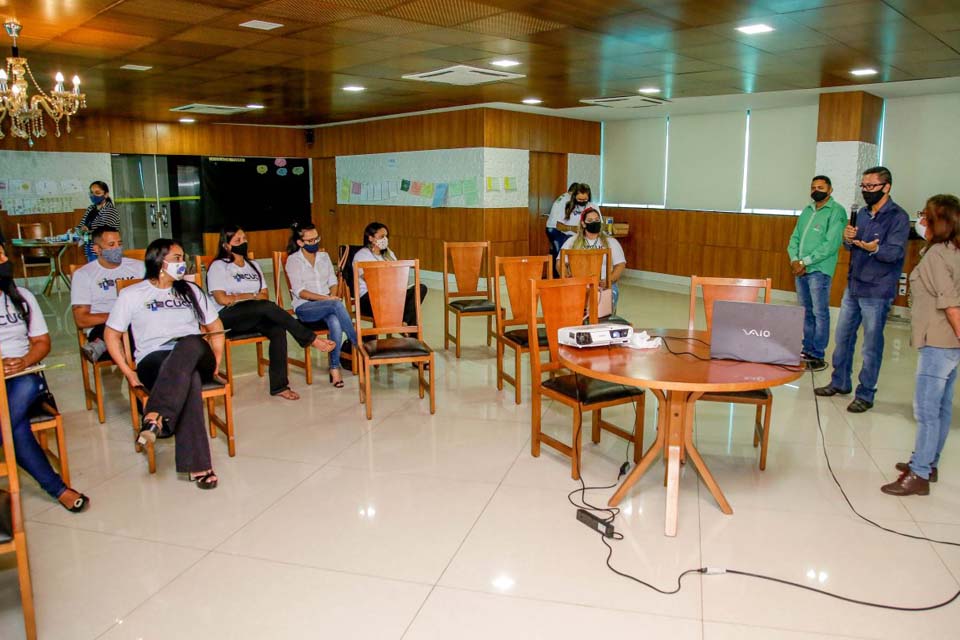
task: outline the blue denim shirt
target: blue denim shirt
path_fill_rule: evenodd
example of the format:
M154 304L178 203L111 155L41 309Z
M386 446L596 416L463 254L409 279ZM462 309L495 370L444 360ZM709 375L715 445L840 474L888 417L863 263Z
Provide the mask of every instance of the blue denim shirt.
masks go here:
M861 208L857 215L857 232L855 238L867 242L879 239L879 247L876 252L870 253L859 247L845 243L846 248L851 252L848 276L848 292L854 296L868 298L896 298L897 287L905 258L906 243L909 236L910 223L908 214L890 198L887 202L873 217L868 206Z

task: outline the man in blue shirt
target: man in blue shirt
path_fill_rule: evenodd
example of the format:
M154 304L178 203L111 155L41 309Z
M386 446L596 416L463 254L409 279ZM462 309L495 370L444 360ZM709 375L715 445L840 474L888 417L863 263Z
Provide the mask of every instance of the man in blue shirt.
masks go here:
M884 344L883 332L890 307L895 297L904 259L910 224L908 214L890 198L892 175L887 168L880 166L864 171L861 183L861 193L867 205L858 211L855 227L847 225L844 231L844 246L851 252L847 288L843 296L836 334L831 384L814 389L818 396L845 395L851 393L853 360L858 329L863 324L862 364L854 400L847 407L848 412L861 413L873 407Z

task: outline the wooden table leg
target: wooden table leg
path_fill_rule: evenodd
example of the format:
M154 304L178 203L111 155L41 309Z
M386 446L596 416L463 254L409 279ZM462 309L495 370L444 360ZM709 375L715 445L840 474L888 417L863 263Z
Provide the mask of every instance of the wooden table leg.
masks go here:
M655 389L651 390L656 396L659 402L657 431L655 441L645 453L639 463L626 477L608 501L608 506L613 507L617 506L630 489L643 475L658 455L663 451L666 429L665 418L668 414L665 410L666 401L662 391Z
M690 392L678 391L669 391L667 396L666 419L668 423L666 449L665 457L668 466L665 515L665 536L676 536L679 512L680 457L684 442L684 429L687 416L692 410L692 403L688 402Z
M718 485L695 446L693 439L693 425L691 419L684 433L685 449L701 477L720 507L721 511L729 516L733 511ZM690 408L691 414L696 399L703 395L702 393L696 393L690 401Z

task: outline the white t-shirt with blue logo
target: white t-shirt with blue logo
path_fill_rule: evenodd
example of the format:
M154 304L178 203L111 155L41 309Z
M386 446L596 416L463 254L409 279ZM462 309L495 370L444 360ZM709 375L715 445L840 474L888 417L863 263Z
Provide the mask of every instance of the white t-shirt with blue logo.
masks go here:
M161 289L154 286L148 279L121 291L107 320L107 326L122 333L131 327L135 345L135 359L137 363L154 351L174 349L176 339L186 336L200 334L200 324L189 302L181 300L175 293L173 288ZM199 287L189 283L201 308L202 325L210 325L219 318L212 303Z
M0 291L0 352L3 358L11 358L22 357L30 351L29 338L41 336L49 332L41 310L33 294L29 290L19 287L15 287L26 303L30 311L29 328L15 303L5 294Z
M71 305L76 306L90 305L90 313L97 314L109 313L115 303L117 296L116 282L120 280L141 279L145 276L144 262L124 257L121 263L113 268L104 268L98 260L88 263L74 273L71 283Z
M245 260L242 267L233 262L226 262L222 260L214 260L207 270L207 288L211 295L216 291L221 291L229 295L244 294L259 294L261 290L267 288L267 283L259 269L252 260ZM213 303L218 311L225 307L213 299Z

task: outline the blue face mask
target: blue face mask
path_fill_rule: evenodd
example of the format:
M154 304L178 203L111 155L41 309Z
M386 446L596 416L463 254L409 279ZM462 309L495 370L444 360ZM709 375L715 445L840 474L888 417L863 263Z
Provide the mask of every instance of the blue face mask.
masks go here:
M320 248L319 243L312 244L304 244L303 246L304 250L310 253L317 253Z
M101 203L105 200L106 196L104 195L99 195L99 196L91 194L89 197L90 197L90 201L95 205L97 205Z
M107 262L111 264L121 264L123 257L123 250L121 246L116 248L108 249L101 249L100 256Z

